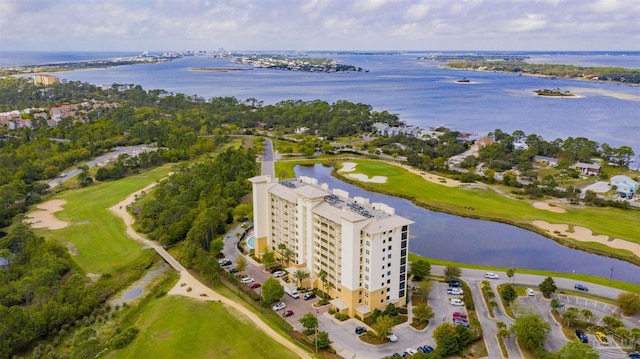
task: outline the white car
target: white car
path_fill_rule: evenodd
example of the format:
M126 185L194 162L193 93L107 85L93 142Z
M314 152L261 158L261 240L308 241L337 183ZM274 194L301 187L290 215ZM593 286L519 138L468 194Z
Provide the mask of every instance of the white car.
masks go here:
M286 275L286 272L282 271L277 271L273 273L273 277L276 278L282 277Z
M398 341L398 337L394 334L393 333L387 337L391 342L396 342Z
M534 296L535 294L534 290L530 288L527 288L526 291L527 295L530 296Z
M272 308L274 311L278 311L283 309L286 308L286 304L284 302L280 302L272 307Z
M411 355L418 353L418 351L414 349L410 348L407 348L405 352Z
M459 288L448 288L447 290L447 294L456 295L461 295L463 294L463 290Z
M245 284L249 284L254 282L255 280L251 277L246 277L241 279L241 283Z
M487 272L485 275L485 278L492 279L499 279L499 276L496 274L491 272Z
M450 300L450 304L454 306L464 306L464 301L458 298L454 298Z

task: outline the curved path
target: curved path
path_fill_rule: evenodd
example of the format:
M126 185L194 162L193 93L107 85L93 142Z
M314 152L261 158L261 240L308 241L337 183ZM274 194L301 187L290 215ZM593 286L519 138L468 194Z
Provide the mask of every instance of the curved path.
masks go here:
M153 249L170 265L180 273L180 279L176 285L167 293L171 295L181 295L204 301L218 301L232 307L246 316L259 328L269 336L289 349L301 358L313 358L310 354L303 349L299 347L264 323L264 321L254 313L245 307L221 295L202 283L194 277L173 257L161 246L154 242L149 240L142 235L135 231L132 227L134 221L131 215L127 211L127 206L134 202L138 196L154 187L158 183L154 183L130 195L124 200L109 209L124 220L126 227L126 233L132 238Z

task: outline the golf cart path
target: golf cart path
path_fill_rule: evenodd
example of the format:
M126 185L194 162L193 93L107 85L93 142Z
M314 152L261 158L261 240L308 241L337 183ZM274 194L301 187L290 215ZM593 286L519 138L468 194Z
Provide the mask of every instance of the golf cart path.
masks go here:
M194 277L173 257L161 246L154 242L149 240L132 228L133 218L127 211L127 207L134 202L139 195L148 191L158 183L154 183L138 191L133 193L123 200L110 208L110 210L123 219L126 227L126 233L132 238L155 250L165 261L180 273L180 279L176 285L167 293L171 295L181 295L204 301L217 301L223 303L232 307L246 316L259 328L269 336L289 349L302 358L312 358L312 356L304 350L296 345L264 323L262 319L245 307L221 295L202 283Z

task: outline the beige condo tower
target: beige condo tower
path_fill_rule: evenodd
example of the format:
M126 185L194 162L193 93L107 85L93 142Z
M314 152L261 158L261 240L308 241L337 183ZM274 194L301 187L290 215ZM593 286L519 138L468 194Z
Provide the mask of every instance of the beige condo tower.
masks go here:
M383 309L390 303L400 306L406 305L407 281L407 264L409 227L413 222L396 214L394 209L382 203L369 203L368 199L361 197L349 198L349 192L337 189L330 190L327 184L319 185L316 179L307 177L279 181L269 176L252 177L255 249L256 256L260 258L267 248L277 254L281 244L293 252L290 262L297 269L306 270L309 274L307 285L330 292L332 308L351 317L365 318L376 309ZM324 284L318 275L322 272L326 273Z

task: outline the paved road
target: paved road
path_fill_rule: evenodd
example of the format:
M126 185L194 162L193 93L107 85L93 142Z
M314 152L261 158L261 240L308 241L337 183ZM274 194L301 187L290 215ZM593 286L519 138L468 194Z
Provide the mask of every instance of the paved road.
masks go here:
M266 138L264 142L264 145L262 157L262 162L261 175L268 175L275 179L275 166L274 164L275 158L272 141L270 139Z
M98 157L84 164L89 167L93 167L101 163L116 159L122 154L128 154L131 156L137 156L141 152L150 151L154 151L158 148L153 148L148 145L137 145L139 146L116 147L110 152L104 155ZM59 177L48 182L50 188L53 188L64 182L68 181L81 172L77 167L64 173Z

